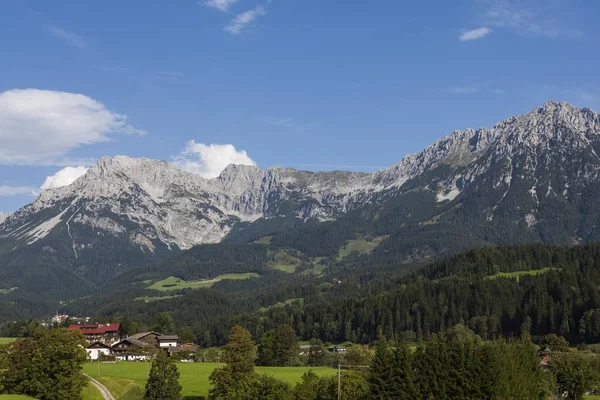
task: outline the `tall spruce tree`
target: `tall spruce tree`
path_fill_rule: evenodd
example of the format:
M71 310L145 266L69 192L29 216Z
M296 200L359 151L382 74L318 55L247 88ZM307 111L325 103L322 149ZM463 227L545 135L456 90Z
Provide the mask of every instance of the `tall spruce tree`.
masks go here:
M146 386L146 390L144 400L180 400L182 387L179 383L179 372L176 365L168 356L166 352L161 351L153 362L152 366Z
M249 331L237 325L231 328L228 342L224 347L225 353L223 358L226 364L222 369L215 369L208 378L213 386L209 394L209 398L214 399L242 399L244 395L250 391L254 383L255 377L254 369L256 356L254 346L251 335Z
M375 353L372 359L369 377L369 383L372 399L381 399L381 400L390 398L389 396L391 379L390 366L393 362L391 353L387 343L384 339L380 339L375 347Z
M390 376L391 374L391 380L388 386L389 388L388 392L391 396L391 398L402 400L410 400L416 398L413 382L412 363L412 357L411 350L408 344L404 343L395 346L391 353L391 358L392 362Z

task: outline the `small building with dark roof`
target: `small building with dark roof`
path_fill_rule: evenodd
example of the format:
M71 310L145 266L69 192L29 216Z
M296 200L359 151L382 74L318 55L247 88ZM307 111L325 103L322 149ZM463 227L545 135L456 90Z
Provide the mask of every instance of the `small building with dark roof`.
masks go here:
M157 344L157 338L164 335L157 332L151 331L147 332L143 332L135 334L129 336L129 338L132 338L144 343L144 344L155 345Z
M86 348L86 352L90 360L96 360L102 356L108 356L111 351L111 347L105 343L99 342L95 342L91 344Z
M161 335L156 338L156 343L157 347L163 349L167 349L173 347L177 347L178 343L178 339L179 339L177 335Z
M143 347L147 345L147 344L141 341L131 337L128 337L113 345L111 348L112 353L114 354L117 360L126 361L133 361L144 360L151 357L149 355L143 353Z

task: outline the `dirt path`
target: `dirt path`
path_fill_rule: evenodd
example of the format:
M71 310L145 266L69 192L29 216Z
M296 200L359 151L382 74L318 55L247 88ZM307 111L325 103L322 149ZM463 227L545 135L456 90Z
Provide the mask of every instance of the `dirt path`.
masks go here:
M84 374L90 381L99 391L102 395L105 400L116 400L115 398L106 387L99 382L95 379L86 374Z

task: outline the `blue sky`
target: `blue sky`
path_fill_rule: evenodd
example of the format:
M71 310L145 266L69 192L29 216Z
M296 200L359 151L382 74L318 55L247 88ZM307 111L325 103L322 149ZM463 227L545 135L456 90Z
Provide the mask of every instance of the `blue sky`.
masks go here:
M103 155L124 155L165 159L204 176L214 176L227 161L253 163L263 168L278 165L314 170L344 169L370 171L390 165L456 129L489 126L512 115L526 112L552 98L600 110L599 54L598 48L600 4L590 0L473 0L408 2L395 0L354 1L278 0L79 1L3 0L0 11L0 211L12 211L29 202L48 176L45 188L67 183L85 169L71 169L53 176L65 167L88 166Z

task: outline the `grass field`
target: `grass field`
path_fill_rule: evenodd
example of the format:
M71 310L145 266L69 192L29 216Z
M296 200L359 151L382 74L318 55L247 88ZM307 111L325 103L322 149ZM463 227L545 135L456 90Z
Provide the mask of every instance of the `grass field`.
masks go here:
M4 344L8 344L11 343L17 339L13 338L4 338L0 337L0 345Z
M165 300L174 298L178 297L182 297L182 295L173 295L169 296L150 296L138 297L133 300L140 301L149 302Z
M262 244L266 245L271 243L272 237L273 236L266 236L259 239L252 243L258 244Z
M288 273L295 273L297 267L302 263L301 259L290 253L285 251L273 251L269 250L268 253L269 258L268 267L279 270Z
M240 280L252 278L258 278L261 276L256 273L244 273L240 274L223 274L211 280L191 281L187 281L174 277L169 277L160 281L158 281L148 287L150 289L161 291L168 291L186 289L192 289L207 288L222 280Z
M91 383L82 391L83 400L104 400L104 399L100 392Z
M338 256L340 260L354 252L357 252L361 254L368 254L372 252L381 242L389 237L387 235L373 238L370 241L364 238L360 238L348 241L346 245L340 248Z
M272 305L268 307L263 307L258 310L260 312L265 312L271 309L279 307L284 307L293 303L294 302L299 301L302 306L304 303L304 299L302 298L295 298L293 299L289 299L284 302L279 302Z
M327 267L326 265L322 264L320 264L320 259L319 262L314 261L313 264L313 268L302 271L301 275L307 275L311 274L317 276L321 275L323 272Z
M558 270L561 268L544 268L542 269L536 270L518 271L507 273L502 272L495 275L489 276L485 279L508 278L514 278L518 281L522 275L523 276L529 275L533 276L546 273L553 270Z
M144 388L146 380L146 366L144 362L121 362L116 364L100 364L100 371L101 376L99 380L118 398L134 385ZM208 379L209 375L218 365L213 363L177 363L180 374L180 383L183 387L183 396L207 396L210 387ZM300 381L303 374L311 368L306 367L257 367L256 372L271 375L292 385ZM97 373L97 364L89 363L84 366L84 372L96 379ZM312 368L317 375L332 375L336 373L335 369L323 367Z
M0 400L25 400L30 399L35 400L34 398L22 395L4 395L0 394ZM89 399L84 399L87 400Z

